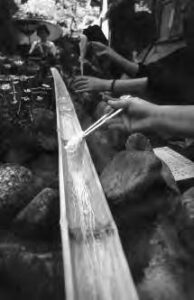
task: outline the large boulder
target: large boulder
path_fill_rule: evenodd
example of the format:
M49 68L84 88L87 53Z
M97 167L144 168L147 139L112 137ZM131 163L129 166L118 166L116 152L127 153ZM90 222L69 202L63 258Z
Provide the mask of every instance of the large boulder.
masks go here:
M17 164L24 165L34 158L40 150L40 146L38 145L36 133L31 130L28 128L22 129L17 126L16 125L3 141L3 145L7 145L2 159L4 162Z
M37 108L32 110L32 130L35 131L36 135L36 141L40 148L47 151L57 151L58 147L57 137L56 126L56 117L54 112L48 109L42 108Z
M32 110L32 127L33 129L45 132L52 132L55 130L56 126L56 117L55 113L51 110L44 108L36 108Z
M150 262L150 266L146 269L144 281L139 285L138 290L140 300L183 300L189 300L184 293L183 284L181 276L172 270L173 269L169 261L165 261L158 263Z
M57 299L55 300L65 299L64 290L63 267L61 252L61 250L55 251L42 251L36 250L36 251L26 248L24 244L20 242L12 242L8 241L0 244L0 276L1 280L0 291L3 290L5 295L9 293L9 299L15 299L22 300L26 299L31 300L41 300L45 299L50 300Z
M155 229L150 240L150 260L148 266L144 270L144 275L142 280L138 283L137 288L140 300L189 300L193 299L193 286L194 272L189 263L185 261L186 254L180 244L174 224L164 219Z
M3 225L8 224L12 218L16 215L16 213L20 210L31 200L34 195L35 191L34 185L34 179L30 170L24 167L18 165L12 164L2 164L0 167L0 224Z
M55 134L46 134L42 132L38 132L37 135L37 142L40 147L44 150L50 152L57 152L58 148L58 143L56 131Z
M177 197L179 193L178 189L172 175L167 166L162 163L155 155L147 139L140 134L135 134L128 139L126 151L122 151L115 155L113 159L102 172L101 177L101 182L105 193L108 200L114 216L118 223L129 223L139 219L139 217L149 217L166 212L166 213L177 204Z
M45 188L22 210L18 214L15 219L13 225L14 229L20 234L27 236L33 236L37 238L46 236L47 237L51 236L52 232L55 228L53 227L58 227L59 221L59 198L58 191L50 188Z
M43 182L43 186L46 187L53 187L57 188L58 186L58 157L57 153L40 153L37 157L30 161L28 165L28 166L33 173L35 175L39 177Z

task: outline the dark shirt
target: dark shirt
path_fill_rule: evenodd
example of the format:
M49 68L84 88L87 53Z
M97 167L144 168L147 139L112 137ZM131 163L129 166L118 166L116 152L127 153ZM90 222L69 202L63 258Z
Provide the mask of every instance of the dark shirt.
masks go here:
M139 71L137 77L148 77L148 100L160 104L173 104L175 105L194 104L194 53L191 53L186 47L176 51L168 56L156 62L147 65L141 64L139 66Z

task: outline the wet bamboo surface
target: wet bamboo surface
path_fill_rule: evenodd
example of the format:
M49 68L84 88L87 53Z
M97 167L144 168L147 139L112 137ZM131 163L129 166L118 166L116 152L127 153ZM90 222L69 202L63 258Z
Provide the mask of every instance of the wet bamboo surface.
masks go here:
M82 131L69 94L63 81L57 70L53 68L52 71L55 87L57 118L59 149L60 202L61 216L60 222L63 251L66 300L138 300L138 298L131 274L123 251L116 227L111 214L87 146L85 140L80 141L73 151L67 150L66 143L73 137L79 135Z

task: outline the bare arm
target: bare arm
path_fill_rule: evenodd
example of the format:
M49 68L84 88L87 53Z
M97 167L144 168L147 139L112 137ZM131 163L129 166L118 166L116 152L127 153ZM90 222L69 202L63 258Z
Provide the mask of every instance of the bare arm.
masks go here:
M50 53L54 56L56 55L57 51L57 49L54 43L53 42L49 42L48 44Z
M161 131L175 135L177 135L185 137L194 137L194 106L160 106L162 107L158 107L157 113L155 118L153 119L155 120L154 124L157 130Z
M114 51L113 55L111 56L110 57L111 61L113 62L122 69L122 71L126 73L128 75L132 77L135 77L137 74L139 70L139 65L136 63L128 60L120 55Z
M114 90L115 93L120 95L129 93L133 93L140 94L146 91L148 80L145 76L145 78L132 79L128 79L124 80L123 79L115 81Z
M113 62L115 64L120 67L123 71L124 72L128 74L129 76L134 77L136 76L139 70L139 65L136 63L128 60L119 54L111 48L99 42L93 42L89 45L91 45L94 50L94 51L98 57L103 57L107 58Z
M121 119L120 121L113 120L110 126L113 128L117 128L118 125L120 129L124 130L129 128L134 132L140 132L149 131L168 134L174 135L182 137L194 137L194 106L161 106L153 104L138 98L131 98L133 99L117 100L110 100L109 105L115 109L118 108L125 108L125 115L128 120L128 128L125 127L127 123L123 124Z
M83 76L84 77L77 77L74 82L74 88L76 92L103 91L111 91L112 86L115 93L120 95L130 93L135 93L140 94L145 90L147 86L148 80L147 78L132 79L122 80L123 79L114 81L114 86L113 86L112 85L113 81L112 80L100 79L99 78Z
M29 54L31 54L34 50L36 46L36 43L32 43L31 47L29 51Z

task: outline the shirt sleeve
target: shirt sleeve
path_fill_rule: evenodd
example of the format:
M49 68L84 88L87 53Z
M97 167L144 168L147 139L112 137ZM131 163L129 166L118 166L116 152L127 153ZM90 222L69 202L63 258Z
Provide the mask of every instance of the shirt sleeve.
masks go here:
M156 62L145 65L140 63L138 72L137 76L138 78L143 77L147 77L148 79L148 89L171 89L174 85L175 80L173 79L177 76L173 73L176 69L177 59L177 55L170 55Z

